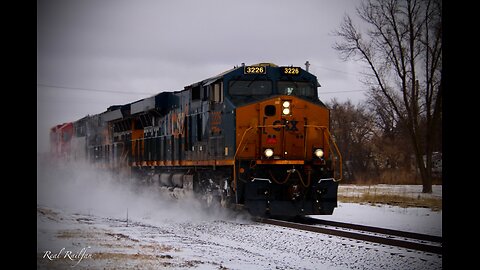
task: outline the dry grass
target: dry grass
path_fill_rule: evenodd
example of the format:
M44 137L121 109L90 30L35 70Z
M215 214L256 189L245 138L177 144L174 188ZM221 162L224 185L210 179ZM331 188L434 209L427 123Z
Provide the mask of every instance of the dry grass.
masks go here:
M70 230L62 230L58 231L57 235L55 235L59 238L66 238L64 239L73 238L81 238L90 239L94 237L95 237L96 232L92 232L86 231L79 229L72 229Z
M99 260L151 260L166 259L170 259L174 258L170 255L166 255L144 254L138 254L140 253L134 254L124 253L102 252L92 253L92 259Z
M372 204L370 205L380 204L384 204L397 206L406 208L407 207L420 207L429 208L434 211L438 211L442 210L442 200L438 198L427 198L423 197L415 198L398 195L384 194L374 194L366 193L359 196L352 197L350 196L344 196L339 194L338 199L339 201L344 202L366 204Z
M83 260L76 264L78 261L62 258L51 261L42 257L42 254L37 254L37 269L115 269L154 269L177 268L180 264L172 261L173 256L166 254L149 254L135 253L135 254L120 252L97 252L90 254L91 258Z
M376 205L377 204L384 204L402 207L418 207L429 208L434 211L438 211L442 210L442 197L441 186L434 186L434 192L429 194L421 192L423 186L419 185L340 185L338 192L338 200L341 202L345 202Z

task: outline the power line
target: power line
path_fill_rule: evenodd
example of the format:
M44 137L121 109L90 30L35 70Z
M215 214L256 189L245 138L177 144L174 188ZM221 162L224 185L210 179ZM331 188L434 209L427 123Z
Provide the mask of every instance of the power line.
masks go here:
M75 87L61 86L53 85L41 84L37 84L37 86L43 87L54 88L63 89L74 90L89 91L94 92L115 93L123 94L136 95L154 95L158 93L137 92L127 92L115 90L96 89L90 88L83 88ZM349 93L347 92L363 92L368 90L346 90L344 91L331 91L323 92L323 91L318 93L319 95L324 94Z
M349 72L344 71L336 69L324 67L323 66L313 65L315 67L323 69L330 71L337 72L337 73L341 73L349 75L356 75L356 74Z
M341 93L356 92L363 92L368 90L346 90L344 91L335 91L321 92L317 93L320 95L321 94L332 94Z
M37 86L43 87L54 88L62 89L75 90L86 91L95 92L114 93L124 94L131 95L154 95L158 93L137 92L127 92L115 90L98 89L88 88L73 87L65 86L50 85L37 83Z
M357 76L359 74L365 76L375 77L374 76L374 75L362 72L358 72L354 73L336 69L322 66L313 64L310 65L314 67L312 68L319 68L334 72L340 73L348 75Z

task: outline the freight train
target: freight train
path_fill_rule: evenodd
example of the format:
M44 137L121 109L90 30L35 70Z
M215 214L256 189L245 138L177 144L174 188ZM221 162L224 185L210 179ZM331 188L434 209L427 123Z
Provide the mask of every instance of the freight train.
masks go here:
M69 159L85 159L101 167L117 171L128 171L135 179L175 194L194 194L204 199L208 205L220 204L225 206L242 208L257 216L331 215L337 204L337 191L342 172L341 156L329 130L330 122L329 109L319 100L317 89L319 85L317 77L300 67L290 66L278 66L269 62L252 65L241 65L215 76L187 86L183 90L164 92L127 104L110 106L104 112L52 127L50 132L51 150L56 156Z

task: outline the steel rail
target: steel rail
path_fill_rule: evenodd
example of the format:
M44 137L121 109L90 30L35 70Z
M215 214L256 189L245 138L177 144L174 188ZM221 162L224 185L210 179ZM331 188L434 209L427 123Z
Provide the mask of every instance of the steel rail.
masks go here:
M304 218L306 222L310 222L314 224L318 224L331 226L351 229L370 232L383 234L396 236L414 239L419 240L442 243L442 237L438 236L417 233L390 229L384 228L375 227L364 225L355 224L339 222L313 218Z
M408 241L388 238L388 236L384 237L355 232L346 231L327 228L313 226L304 224L285 221L281 220L264 218L255 218L255 221L267 224L313 232L331 235L364 241L399 247L416 250L438 254L442 254L442 247L438 246L430 245Z

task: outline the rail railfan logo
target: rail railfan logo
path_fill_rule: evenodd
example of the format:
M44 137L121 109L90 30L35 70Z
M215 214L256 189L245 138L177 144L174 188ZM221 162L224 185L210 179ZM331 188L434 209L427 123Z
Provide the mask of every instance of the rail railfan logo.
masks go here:
M91 248L90 246L82 248L79 252L74 252L70 250L65 250L67 249L63 248L57 253L53 253L52 251L48 250L44 252L43 258L52 261L60 259L66 259L71 261L76 262L72 267L74 267L78 265L83 259L89 259L93 258L91 253L87 253L87 250Z

